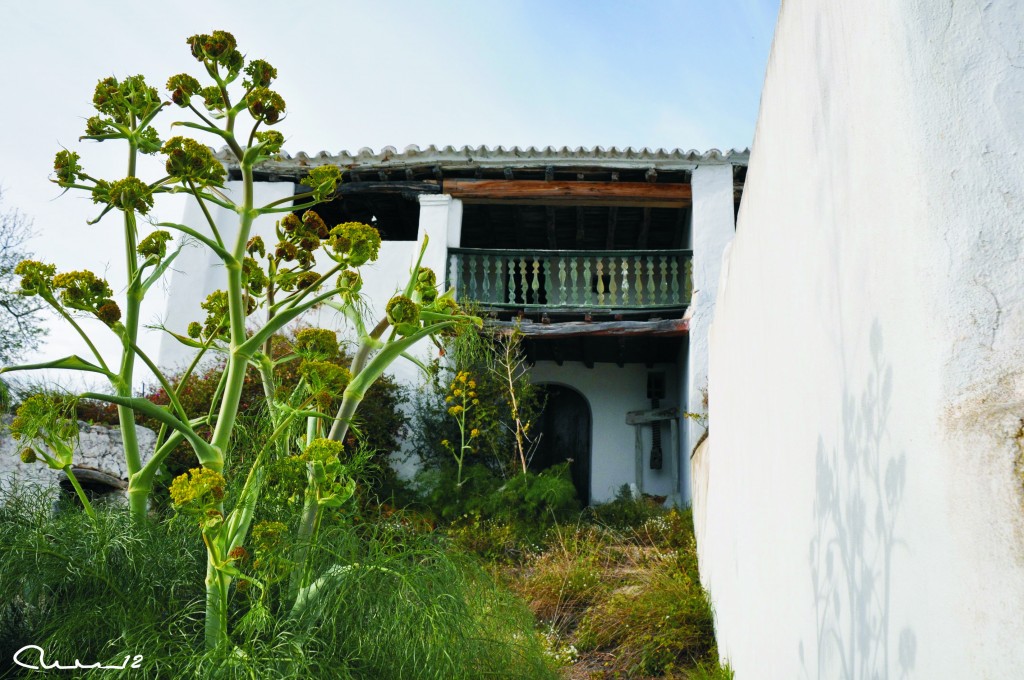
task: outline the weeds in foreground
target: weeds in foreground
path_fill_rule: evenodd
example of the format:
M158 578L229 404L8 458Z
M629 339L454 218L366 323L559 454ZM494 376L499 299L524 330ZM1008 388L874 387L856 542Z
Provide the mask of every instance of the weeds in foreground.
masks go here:
M511 586L528 604L540 621L549 655L560 660L570 678L634 678L667 677L727 680L732 672L719 666L711 608L698 576L691 512L657 508L647 501L619 498L612 507L589 510L578 524L556 527L547 535L546 547L529 554L519 566L500 570ZM615 527L593 521L598 517L613 518Z
M528 609L469 560L447 553L433 535L414 532L398 519L356 525L340 521L326 527L314 549L323 562L341 565L314 604L295 614L260 596L260 588L235 586L230 602L234 652L229 658L203 653L204 590L199 578L207 555L197 535L175 523L134 522L122 511L98 510L95 524L74 510L54 515L51 497L3 489L0 510L0 548L6 558L0 563L0 664L10 664L14 652L27 643L41 646L49 659L117 664L128 654L143 656L143 665L132 676L152 678L554 678ZM0 665L0 677L17 677L18 668ZM264 560L287 559L291 550L265 554Z

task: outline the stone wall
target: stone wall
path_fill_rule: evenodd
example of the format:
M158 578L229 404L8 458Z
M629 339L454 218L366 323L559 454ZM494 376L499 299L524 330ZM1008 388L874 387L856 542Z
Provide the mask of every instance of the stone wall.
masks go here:
M93 425L79 421L80 437L73 464L91 467L107 472L121 479L127 479L120 428L101 425ZM43 487L55 487L64 476L62 472L50 469L41 461L30 464L22 463L19 454L23 446L12 438L9 429L12 416L3 416L0 428L0 486L13 482ZM144 427L138 427L138 437L143 461L148 460L153 452L156 436L154 432Z

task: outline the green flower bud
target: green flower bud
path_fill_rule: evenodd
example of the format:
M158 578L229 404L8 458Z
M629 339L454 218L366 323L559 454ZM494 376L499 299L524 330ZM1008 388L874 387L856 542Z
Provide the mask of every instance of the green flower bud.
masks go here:
M94 90L93 103L98 112L111 118L114 122L123 126L133 126L133 119L145 118L162 104L156 89L148 86L141 75L126 77L122 83L115 78L110 77L100 80Z
M305 359L322 360L337 358L339 352L337 338L335 332L329 329L313 328L305 328L298 331L295 336L295 352Z
M219 63L222 64L227 71L227 79L234 79L241 70L244 64L244 59L241 53L237 50L232 50L219 59Z
M251 89L255 87L267 87L278 76L277 70L265 60L251 60L245 68L245 72L248 77L243 82L245 89Z
M287 533L287 527L284 523L277 521L269 521L265 520L256 524L252 530L252 540L258 552L264 552L274 549L281 543L282 539Z
M203 324L203 335L210 338L220 327L220 334L226 333L226 324L222 323L226 317L228 312L228 296L226 292L222 290L217 290L210 294L205 301L200 306L207 312L207 316Z
M104 113L111 113L113 104L117 99L119 95L119 84L116 78L112 77L108 77L98 81L97 85L94 89L93 104L96 109Z
M139 243L137 247L137 252L144 257L155 257L161 260L166 254L167 246L167 242L173 240L173 236L169 232L161 230L157 230L144 237Z
M260 295L264 290L268 282L267 276L256 260L250 257L246 257L243 261L243 279L250 293L254 295Z
M199 94L203 97L204 105L208 110L215 111L223 110L226 106L223 94L220 88L216 86L209 86L200 90Z
M22 277L20 284L23 293L33 295L52 288L52 280L56 270L55 266L32 260L22 260L15 268L14 273Z
M121 312L119 307L115 301L109 299L102 302L96 309L96 316L107 325L112 327L115 323L119 321L121 317Z
M96 137L117 132L110 121L99 116L93 116L87 119L86 128L86 136Z
M263 240L260 236L252 236L246 244L246 250L250 255L254 256L258 253L261 257L266 255L265 246Z
M255 119L262 121L271 126L280 120L281 116L285 113L286 105L284 99L277 93L265 87L256 87L247 94L246 101L250 115Z
M440 297L435 300L433 304L434 309L438 312L453 315L459 314L461 311L457 302L450 297Z
M153 154L159 152L162 146L162 143L155 129L151 127L147 127L137 132L135 138L140 152L147 154Z
M294 233L302 227L302 222L300 218L293 213L289 213L280 220L280 225L286 233Z
M171 98L174 103L181 107L185 107L189 105L192 96L201 90L201 85L198 80L186 73L182 73L170 77L167 82L166 89L171 92Z
M108 283L91 272L86 270L58 274L53 277L52 284L54 289L60 291L61 302L69 308L97 313L99 306L109 301L112 296L112 291Z
M82 169L78 162L80 158L79 154L66 150L62 150L56 153L54 164L54 169L57 176L57 184L64 187L74 184L82 175Z
M372 226L356 222L348 222L335 226L330 233L330 244L337 254L347 255L348 263L354 266L359 266L368 261L372 261L377 258L381 242L379 232Z
M236 50L237 44L233 35L227 31L217 30L210 34L198 34L188 37L186 42L191 48L192 55L199 61L208 60L218 62L226 57Z
M161 150L167 157L166 168L168 175L182 182L191 181L202 186L222 186L226 175L225 169L216 159L211 149L193 139L178 136L170 139L166 142Z
M113 206L126 212L136 211L143 215L147 214L153 206L153 197L150 187L144 182L136 177L127 177L109 185L108 192L108 202Z
M437 280L435 272L431 269L426 267L421 267L417 273L417 277L416 288L435 288L436 286Z
M310 187L316 200L321 201L325 201L333 197L337 187L341 180L341 171L338 167L331 165L321 165L310 170L309 174L300 181L302 185Z
M291 261L296 259L298 252L298 247L288 241L280 241L275 248L275 257L280 260L287 261Z
M198 321L190 322L187 328L187 334L190 338L197 339L201 337L203 329L202 325Z
M313 210L306 210L302 217L302 222L309 232L316 235L320 239L326 239L329 235L329 229L320 216Z
M35 394L24 400L17 410L15 416L10 425L10 429L13 439L20 441L30 441L40 440L48 444L57 441L69 444L78 438L78 425L76 415L77 400L73 397L56 394Z
M256 133L255 137L258 143L265 145L261 152L265 155L272 156L280 151L284 143L284 136L279 132L275 130L269 130Z
M362 283L361 274L355 270L345 270L339 275L337 283L337 288L353 293L357 292L361 289Z
M320 408L327 409L333 400L340 397L351 380L351 374L347 369L329 361L307 360L300 362L299 373L305 380L310 392L314 397Z
M38 457L35 450L30 447L27 447L21 451L20 456L20 460L25 464L31 464L37 461Z
M295 282L296 286L299 290L304 290L312 287L316 285L320 278L320 275L315 272L310 271L306 272L303 272L298 275Z
M419 305L410 299L401 295L397 295L388 302L386 307L386 311L388 322L394 326L416 323L419 319Z

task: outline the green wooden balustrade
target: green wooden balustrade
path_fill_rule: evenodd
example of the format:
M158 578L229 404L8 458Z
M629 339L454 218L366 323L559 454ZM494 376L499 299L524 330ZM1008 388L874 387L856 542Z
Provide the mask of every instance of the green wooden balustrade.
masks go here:
M446 278L449 285L455 286L458 299L478 301L484 308L507 309L547 309L564 311L678 309L688 305L692 291L692 250L621 250L611 251L483 249L449 248Z

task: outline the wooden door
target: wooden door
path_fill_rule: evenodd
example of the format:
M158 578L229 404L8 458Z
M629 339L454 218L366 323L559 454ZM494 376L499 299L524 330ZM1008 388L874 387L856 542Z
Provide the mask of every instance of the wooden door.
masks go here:
M590 502L591 447L591 415L589 405L583 395L569 387L547 384L544 388L546 396L545 408L541 421L541 440L530 467L537 472L570 459L570 471L580 502L586 506Z

